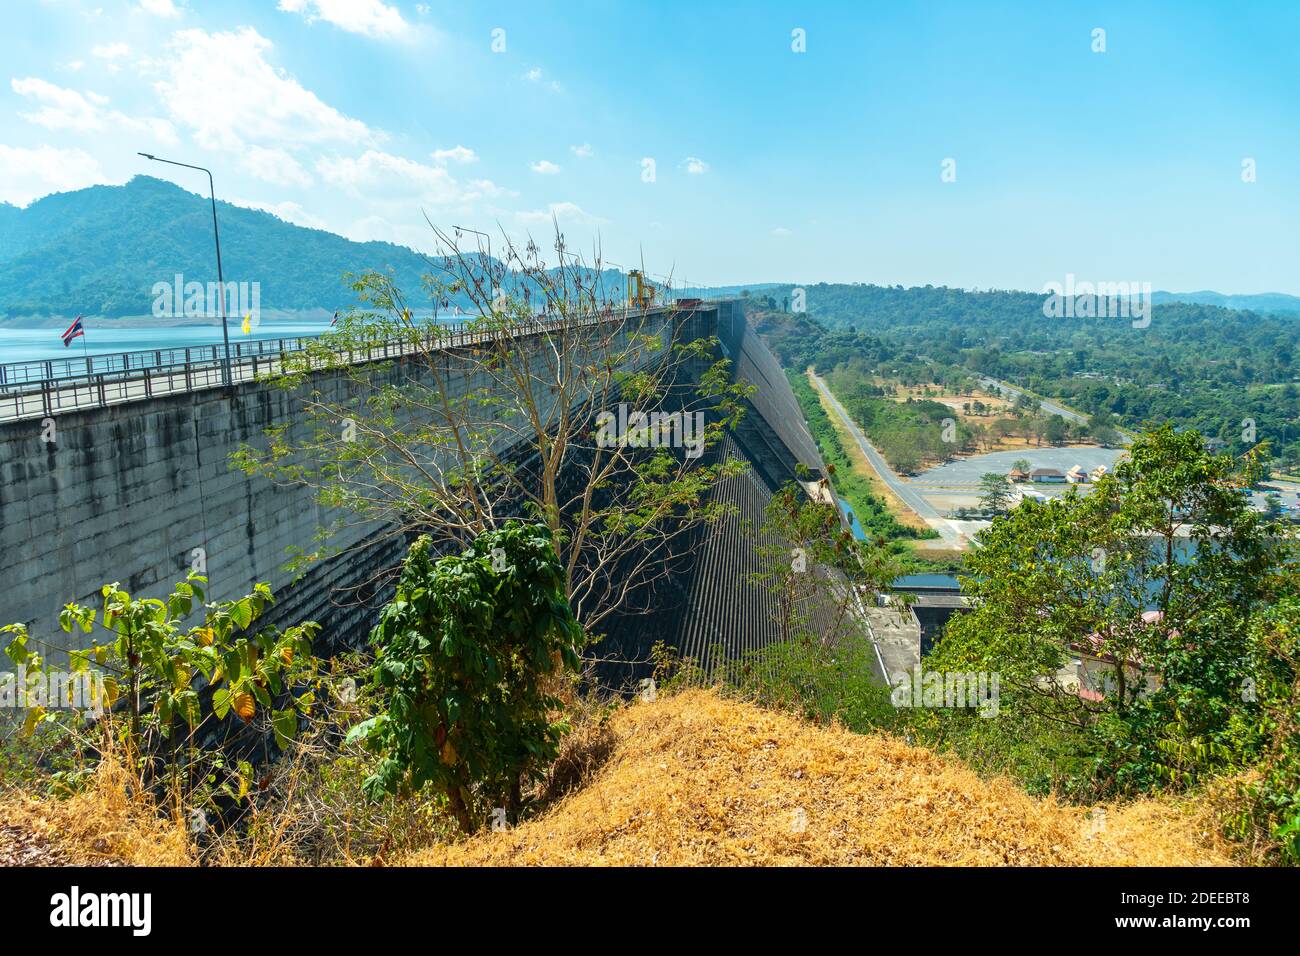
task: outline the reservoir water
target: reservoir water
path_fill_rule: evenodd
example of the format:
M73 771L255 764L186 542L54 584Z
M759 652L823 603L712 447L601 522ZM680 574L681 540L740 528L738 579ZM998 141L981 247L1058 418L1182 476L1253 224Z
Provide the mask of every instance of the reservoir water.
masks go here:
M101 328L87 322L85 334L85 351L94 354L218 344L222 342L221 326L192 326L141 328ZM15 362L56 358L77 358L83 355L83 340L78 338L65 348L60 338L63 328L0 328L0 364ZM230 341L232 346L239 342L300 336L318 335L328 330L328 322L286 322L264 323L247 336L243 334L238 319L230 324Z

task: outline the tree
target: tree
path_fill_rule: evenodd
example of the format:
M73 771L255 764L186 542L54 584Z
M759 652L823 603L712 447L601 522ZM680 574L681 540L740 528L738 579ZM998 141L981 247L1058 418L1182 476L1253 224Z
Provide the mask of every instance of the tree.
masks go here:
M749 576L751 583L765 588L776 598L775 618L782 643L800 642L832 647L844 636L860 627L856 612L860 601L885 591L905 569L883 540L860 541L842 526L836 506L812 500L799 484L792 482L780 488L767 505L756 548L762 568Z
M371 795L417 791L427 783L445 796L452 814L466 833L481 826L484 808L502 806L513 818L519 810L522 783L538 774L556 756L565 725L560 718L559 677L578 671L582 632L567 602L564 574L548 527L508 520L501 528L481 534L464 554L436 559L430 536L419 537L406 556L395 595L371 635L376 657L371 680L383 696L384 712L354 727L348 739L362 739L383 758L365 785Z
M1127 457L1086 496L1075 490L1048 502L1027 501L981 534L980 546L966 559L970 575L962 579L972 598L972 611L951 621L935 654L934 669L995 671L1001 675L1004 705L1037 722L1071 730L1086 759L1091 786L1097 794L1191 783L1207 772L1236 765L1242 760L1242 731L1258 712L1242 698L1247 679L1255 680L1253 622L1278 596L1277 572L1293 549L1276 523L1253 511L1240 492L1261 470L1258 456L1241 460L1207 454L1200 435L1165 426L1138 436ZM1085 647L1108 670L1102 701L1076 697L1055 680L1071 644Z
M1096 442L1104 447L1112 447L1120 444L1122 437L1115 426L1114 415L1108 411L1099 411L1090 415L1088 420L1087 431Z
M1013 492L1005 476L998 473L989 472L982 475L980 481L981 496L980 502L983 509L996 515L1000 515L1004 513L1013 497Z
M1014 408L1023 413L1031 416L1035 415L1040 411L1041 405L1040 401L1033 396L1025 392L1021 392L1016 395L1014 402Z
M151 778L158 768L157 754L165 751L176 779L185 774L193 785L188 795L206 803L218 788L239 799L247 795L252 769L241 759L232 774L226 761L207 753L199 744L203 730L230 714L284 746L297 735L299 719L311 712L317 664L310 645L319 626L311 621L285 630L252 629L274 597L265 582L241 599L202 605L206 578L192 572L165 600L134 597L114 583L102 587L103 612L71 603L60 612L59 623L65 633L104 634L88 647L68 652L71 674L93 689L92 700L83 701L83 712L124 714L123 723L105 722L132 759L141 758ZM12 635L5 652L24 675L49 674L49 662L21 623L0 627L0 632ZM52 710L68 701L30 707L26 718L29 732L37 722L55 719ZM203 608L203 623L183 626L198 604Z
M583 625L595 630L613 613L643 611L656 582L668 572L668 553L698 525L719 518L726 506L708 501L714 483L747 467L710 452L742 414L746 387L734 382L712 336L683 342L673 331L690 323L654 310L625 310L605 286L600 259L588 267L555 235L556 264L547 265L537 244L518 247L506 237L499 257L461 250L458 237L434 231L444 255L425 282L434 313L456 295L473 302L472 342L451 348L453 333L444 326L415 319L402 292L388 276L369 272L353 283L367 308L348 315L340 330L288 361L280 382L305 393L302 420L268 432L267 448L243 447L235 461L248 473L314 489L332 518L318 535L327 545L299 557L298 567L332 556L331 533L358 522L384 528L387 535L427 534L438 552L453 552L513 517L532 516L549 527L564 573L568 598ZM357 362L375 354L402 353L399 360Z
M1012 469L1018 470L1027 474L1031 469L1031 464L1028 459L1022 458L1017 458L1012 464Z
M1052 415L1047 419L1044 431L1044 436L1052 445L1059 445L1065 442L1069 434L1069 425L1061 415Z

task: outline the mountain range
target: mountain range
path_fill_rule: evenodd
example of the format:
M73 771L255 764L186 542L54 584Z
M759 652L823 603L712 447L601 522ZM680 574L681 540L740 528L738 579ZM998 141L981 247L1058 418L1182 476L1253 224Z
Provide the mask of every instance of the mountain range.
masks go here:
M153 177L137 176L122 186L100 186L48 195L23 208L0 203L0 322L37 322L79 314L118 318L150 315L155 282L171 283L176 274L205 283L215 279L210 200ZM260 283L261 308L269 313L330 312L353 305L355 296L343 276L372 269L391 272L400 287L415 301L432 261L410 248L386 242L355 242L333 233L292 224L267 212L217 201L225 281ZM1255 311L1300 314L1300 297L1276 293L1234 295L1204 291L1187 293L1155 292L1152 301L1194 303ZM713 288L716 294L773 289L789 283L766 282ZM619 276L606 277L607 288L618 288Z

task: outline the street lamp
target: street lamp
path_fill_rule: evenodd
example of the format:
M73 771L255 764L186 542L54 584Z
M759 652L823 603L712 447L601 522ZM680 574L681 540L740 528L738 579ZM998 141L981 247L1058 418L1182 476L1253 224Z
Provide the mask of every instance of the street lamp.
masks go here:
M474 234L486 240L487 246L487 258L489 263L487 267L488 277L490 281L490 291L492 295L495 309L498 288L495 284L495 278L492 274L492 267L490 263L494 262L491 251L491 236L484 232L467 227L456 225L451 227L458 232L466 232ZM482 245L480 243L477 250L481 261L483 254Z
M232 385L231 362L224 285L220 248L214 185L211 171L206 168L160 158L150 154L141 152L137 154L150 160L202 171L208 175L210 186L210 196L213 220L218 278L218 292L221 308L222 325L225 361L224 362L224 385Z

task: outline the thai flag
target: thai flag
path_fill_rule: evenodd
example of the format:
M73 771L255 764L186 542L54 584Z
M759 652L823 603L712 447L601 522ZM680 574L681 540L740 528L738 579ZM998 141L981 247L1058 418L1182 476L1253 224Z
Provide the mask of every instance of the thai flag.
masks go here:
M72 324L62 335L62 340L65 347L69 347L74 339L84 335L84 329L81 317L79 315Z
M334 327L337 322L338 318L338 313L337 310L334 314L329 327Z

